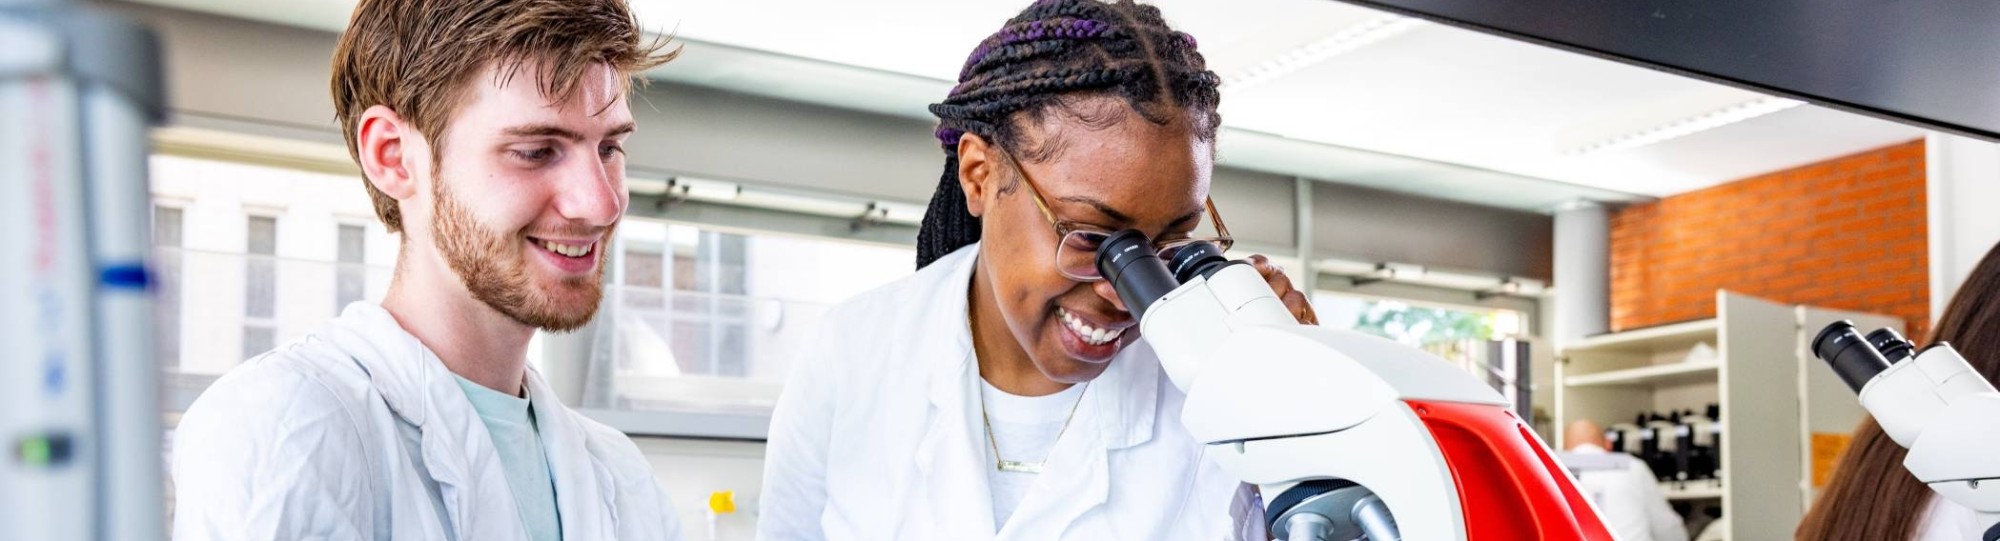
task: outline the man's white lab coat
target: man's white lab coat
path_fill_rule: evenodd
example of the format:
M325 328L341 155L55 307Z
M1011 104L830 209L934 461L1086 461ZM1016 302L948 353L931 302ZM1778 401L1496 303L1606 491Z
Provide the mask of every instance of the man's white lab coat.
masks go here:
M174 532L176 540L527 540L492 439L471 403L440 360L377 304L354 303L338 318L303 339L246 362L216 381L184 414L175 433L173 473L177 488ZM563 537L570 540L678 540L678 519L640 451L626 436L564 407L532 366L525 378L553 478Z
M1588 461L1605 463L1612 467L1593 467L1577 472L1579 489L1595 503L1607 528L1621 541L1686 541L1688 537L1683 518L1672 509L1659 488L1653 472L1642 462L1622 453L1614 454L1593 444L1580 444L1563 455L1566 462L1583 462L1571 456L1607 459Z
M981 421L980 384L967 317L969 283L978 250L977 243L941 259L912 276L842 304L828 313L824 327L805 346L773 417L761 500L760 539L767 541L818 540L1061 540L1262 539L1262 507L1255 494L1202 455L1203 448L1185 430L1179 417L1184 395L1165 378L1153 352L1142 342L1128 346L1086 390L1068 428L1050 452L1045 468L1006 524L995 527L987 470L994 467Z

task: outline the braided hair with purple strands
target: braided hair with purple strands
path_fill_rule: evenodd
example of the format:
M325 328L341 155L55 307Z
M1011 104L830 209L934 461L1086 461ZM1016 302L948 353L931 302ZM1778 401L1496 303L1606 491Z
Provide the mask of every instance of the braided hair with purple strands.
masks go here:
M953 251L979 241L982 232L979 219L970 213L958 176L958 143L965 134L974 134L1005 150L1021 144L1019 127L1082 96L1109 96L1121 98L1139 115L1162 126L1184 114L1202 140L1211 142L1221 121L1218 115L1220 77L1208 70L1192 36L1169 28L1157 8L1124 0L1040 0L1027 8L973 50L959 75L959 81L944 101L929 107L939 119L936 135L946 155L945 169L918 232L918 269Z

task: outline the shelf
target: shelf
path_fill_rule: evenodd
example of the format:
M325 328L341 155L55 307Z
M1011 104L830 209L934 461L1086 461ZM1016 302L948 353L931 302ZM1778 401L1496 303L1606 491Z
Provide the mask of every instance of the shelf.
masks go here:
M1700 481L1672 482L1659 482L1659 488L1667 500L1673 501L1684 500L1719 499L1724 496L1724 487L1721 481L1711 480L1698 480Z
M1621 386L1652 386L1675 385L1716 381L1720 360L1688 363L1674 363L1570 376L1564 379L1563 384L1567 387Z
M1718 334L1719 320L1711 318L1587 337L1563 348L1563 354L1615 351L1655 351L1670 348L1690 347L1693 343L1706 341L1713 345Z

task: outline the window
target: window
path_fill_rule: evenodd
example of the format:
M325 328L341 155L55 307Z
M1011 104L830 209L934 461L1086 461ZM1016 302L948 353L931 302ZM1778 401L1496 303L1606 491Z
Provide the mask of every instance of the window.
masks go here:
M181 316L181 278L184 212L179 208L155 206L153 214L153 243L156 248L155 267L156 299L156 351L162 366L180 366Z
M671 344L683 371L722 376L742 377L747 373L746 343L750 312L754 309L746 299L746 251L748 240L745 236L711 231L699 231L697 241L690 250L676 250L673 260L673 290L686 294L672 295L673 314Z
M362 226L354 225L338 225L337 242L336 295L334 309L338 312L351 303L363 300L366 292L367 270L365 263L366 229Z
M1347 329L1383 337L1427 351L1471 373L1505 396L1524 418L1529 418L1529 349L1523 341L1525 314L1516 310L1420 303L1394 299L1382 299L1322 291L1314 295L1313 303L1323 326Z
M1349 329L1388 338L1408 345L1430 349L1437 345L1472 340L1489 340L1511 337L1521 333L1523 314L1514 310L1437 305L1326 292L1318 292L1312 300L1323 326Z
M600 332L609 333L611 347L597 350L606 359L592 364L617 370L614 378L597 378L617 387L588 391L586 400L611 398L624 403L667 403L707 410L768 408L799 344L832 304L911 273L914 256L912 249L827 239L724 231L630 218L620 225L615 278L605 301L613 307Z
M280 344L295 340L339 314L343 303L353 300L380 300L387 289L397 240L383 228L366 224L374 206L356 176L176 155L151 156L148 185L155 203L155 264L159 278L161 366L194 386Z
M276 344L277 286L277 230L276 219L271 217L253 216L248 218L246 234L245 281L245 312L242 357L246 359L273 349Z

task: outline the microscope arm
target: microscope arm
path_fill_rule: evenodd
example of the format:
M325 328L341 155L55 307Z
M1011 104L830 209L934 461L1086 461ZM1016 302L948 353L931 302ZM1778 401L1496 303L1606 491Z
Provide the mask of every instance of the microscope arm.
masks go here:
M1828 325L1813 341L1812 348L1859 396L1860 402L1892 440L1909 450L1904 462L1905 469L1944 499L1973 510L1985 529L1983 541L2000 541L2000 459L1994 452L2000 449L2000 393L1949 344L1934 344L1911 357L1909 342L1889 330L1877 331L1864 340L1847 321Z
M1373 336L1297 323L1252 267L1233 265L1191 280L1154 302L1141 317L1142 334L1151 342L1170 380L1188 394L1181 417L1193 436L1208 445L1207 455L1240 479L1258 485L1272 504L1271 531L1287 539L1351 539L1386 527L1387 534L1370 534L1371 539L1466 539L1482 525L1465 520L1468 515L1541 517L1560 522L1595 524L1595 513L1559 467L1550 472L1551 454L1508 412L1505 398L1469 374L1421 350ZM1332 510L1334 515L1349 515L1306 537L1294 531L1312 521L1288 521L1286 494L1297 486L1334 481L1355 485L1351 493L1327 492L1317 504L1351 507Z
M1912 475L1932 488L1940 497L1974 511L1981 526L1986 528L1983 539L1987 541L2000 541L2000 458L1996 458L1996 452L2000 452L2000 393L1987 392L1958 397L1942 410L1915 439L1903 464Z

